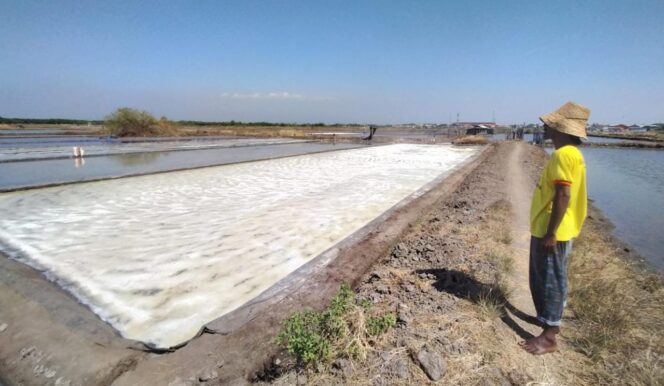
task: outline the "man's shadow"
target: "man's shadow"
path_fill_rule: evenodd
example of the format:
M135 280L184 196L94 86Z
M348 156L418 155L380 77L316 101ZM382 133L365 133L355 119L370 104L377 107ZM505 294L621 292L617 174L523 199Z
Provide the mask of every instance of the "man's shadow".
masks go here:
M527 323L541 327L542 325L536 318L523 312L512 305L503 290L497 286L480 282L463 272L459 271L442 268L443 269L435 269L417 270L416 273L423 273L436 276L436 281L433 286L439 291L449 293L459 298L466 299L476 304L483 302L489 301L497 306L500 311L500 317L502 321L524 340L535 337L524 329L512 318L511 314Z

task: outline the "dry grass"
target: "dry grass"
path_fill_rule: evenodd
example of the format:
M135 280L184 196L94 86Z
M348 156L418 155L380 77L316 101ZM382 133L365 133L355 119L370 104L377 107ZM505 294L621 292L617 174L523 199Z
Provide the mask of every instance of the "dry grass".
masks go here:
M457 138L452 141L453 144L458 145L483 145L488 144L488 140L486 137L482 136L474 136L470 135L472 136L465 136Z
M386 365L381 361L357 363L353 375L343 379L325 372L312 374L307 378L310 384L334 384L371 385L379 377L384 376L388 383L397 385L430 384L428 378L410 358L424 345L437 344L447 363L447 372L440 384L451 385L488 385L499 384L534 385L664 385L664 302L664 288L661 277L644 273L634 265L625 262L622 249L613 244L607 233L594 228L593 221L589 220L581 236L575 243L571 260L569 306L565 315L559 353L536 358L522 350L517 343L523 338L506 322L517 317L513 313L504 311L513 294L507 279L515 269L510 243L500 233L511 221L511 208L507 201L499 199L488 207L470 206L481 213L479 221L464 216L464 222L442 222L436 231L455 247L443 267L456 275L458 288L444 283L444 277L432 282L418 278L410 269L393 267L382 281L393 290L412 282L421 292L439 296L438 301L448 307L442 313L408 303L414 314L407 329L396 329L387 333L374 349L393 352L395 357L405 359L408 364L409 379L391 377L382 367ZM421 223L413 232L427 231ZM540 329L522 324L537 334ZM432 286L447 294L439 295ZM451 297L455 298L451 306L448 300Z
M183 133L187 135L213 135L236 136L263 137L269 138L278 137L301 138L311 138L311 133L321 129L316 129L306 126L297 127L297 126L290 127L274 126L212 126L203 128L199 127L189 127L185 126L180 128Z
M505 299L498 289L495 291L490 291L480 294L479 298L476 303L481 318L485 321L489 321L497 319L504 315L505 309Z
M505 227L500 227L496 229L494 236L495 240L504 244L507 245L511 244L513 240L511 231L509 228Z
M512 257L506 252L502 250L494 250L489 253L488 259L496 264L499 272L505 275L511 274L514 270L514 261Z
M483 283L471 298L481 319L487 321L498 319L505 314L508 301L513 291L509 284L508 278L514 270L514 262L508 245L512 243L511 229L505 225L510 223L511 209L510 203L501 199L492 203L486 210L485 221L478 227L470 225L464 230L462 239L478 254L477 258L486 260L491 263L494 269L491 273L482 275L476 279ZM492 234L491 238L481 237L486 234Z
M329 368L336 359L351 359L355 364L361 364L366 361L368 352L373 350L372 343L378 340L380 336L389 331L396 324L396 317L390 313L381 313L368 302L360 302L348 284L343 284L338 293L331 301L329 306L324 310L319 312L311 311L295 312L286 320L276 340L291 355L294 360L291 370L313 374ZM268 381L274 377L273 371L269 371L258 377Z
M570 327L565 333L565 338L574 349L588 357L593 363L578 375L589 383L637 385L664 385L664 286L661 278L655 274L643 272L640 268L621 257L621 250L611 243L603 233L591 226L586 228L574 247L570 263L570 287L569 303L572 316Z

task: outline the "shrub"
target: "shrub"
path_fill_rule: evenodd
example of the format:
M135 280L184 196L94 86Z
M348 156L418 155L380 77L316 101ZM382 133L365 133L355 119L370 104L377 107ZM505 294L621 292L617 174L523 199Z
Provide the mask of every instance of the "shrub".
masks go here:
M107 117L104 122L104 127L108 130L111 135L122 136L139 136L162 135L176 135L177 131L173 125L163 116L159 121L147 112L128 108L119 108Z
M396 323L396 318L391 314L370 317L365 325L365 313L369 311L369 306L364 302L356 302L354 293L348 284L344 283L327 308L320 312L311 311L297 312L289 317L277 337L277 343L285 347L290 354L294 356L300 366L311 364L321 364L329 362L337 357L358 358L364 357L366 352L367 340L370 336L377 336L383 334Z

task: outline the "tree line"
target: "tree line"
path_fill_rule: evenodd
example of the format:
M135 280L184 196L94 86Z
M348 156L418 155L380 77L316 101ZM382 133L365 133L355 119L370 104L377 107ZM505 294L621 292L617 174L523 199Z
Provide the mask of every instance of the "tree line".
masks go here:
M358 124L336 124L314 123L279 123L262 121L250 122L237 121L233 120L227 121L205 121L183 120L171 121L172 123L183 126L271 126L278 127L301 126L321 127L330 126L358 126ZM85 120L75 119L47 118L43 119L39 118L9 118L0 116L0 124L61 124L84 125L89 123L95 125L103 125L107 120Z
M81 125L90 123L93 124L98 125L103 123L103 120L80 120L72 119L50 118L43 119L29 118L8 118L0 116L0 124L72 124Z

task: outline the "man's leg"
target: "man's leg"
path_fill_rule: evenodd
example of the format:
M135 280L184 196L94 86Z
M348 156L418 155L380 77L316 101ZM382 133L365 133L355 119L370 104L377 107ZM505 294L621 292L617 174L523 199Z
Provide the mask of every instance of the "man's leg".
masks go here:
M560 331L560 324L567 294L567 260L573 241L558 242L553 253L545 253L541 247L541 239L532 237L530 252L530 268L529 275L531 292L537 313L537 318L543 325L543 331L541 335L521 343L523 348L528 352L535 355L539 355L556 351L557 347L556 336Z

